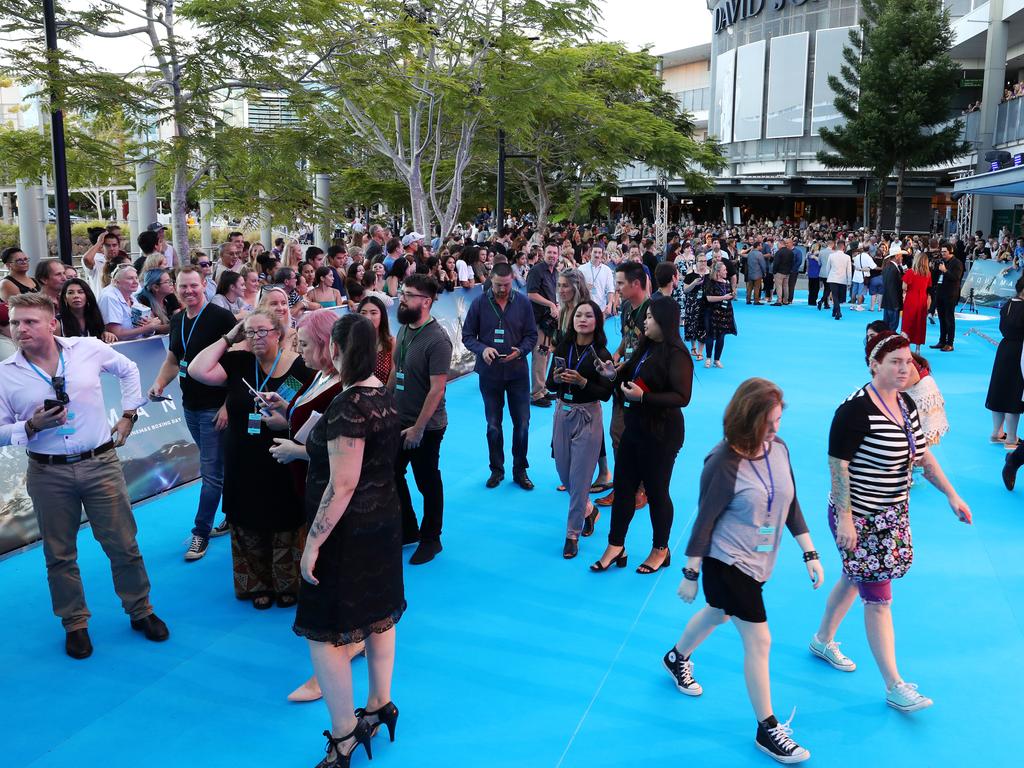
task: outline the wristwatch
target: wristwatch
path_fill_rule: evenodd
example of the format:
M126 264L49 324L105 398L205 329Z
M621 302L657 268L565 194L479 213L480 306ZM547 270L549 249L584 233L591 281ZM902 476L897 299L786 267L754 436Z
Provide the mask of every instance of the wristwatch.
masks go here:
M133 425L138 421L138 416L137 412L127 413L129 412L122 412L122 418L130 420Z

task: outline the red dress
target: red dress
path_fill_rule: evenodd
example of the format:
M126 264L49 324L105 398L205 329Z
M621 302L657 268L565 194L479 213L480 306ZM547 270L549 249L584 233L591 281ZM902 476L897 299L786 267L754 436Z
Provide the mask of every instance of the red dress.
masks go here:
M377 354L374 370L374 374L382 383L386 384L390 375L393 365L393 352L382 348Z
M912 344L920 345L925 343L926 335L926 322L928 310L928 296L927 291L931 284L931 274L921 275L909 269L903 276L902 280L908 287L904 302L902 320L902 330Z

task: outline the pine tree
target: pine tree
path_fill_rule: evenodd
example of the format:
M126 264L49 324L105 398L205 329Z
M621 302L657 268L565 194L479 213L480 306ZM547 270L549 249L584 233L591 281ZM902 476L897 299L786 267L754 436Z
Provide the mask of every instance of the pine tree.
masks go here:
M820 151L817 158L827 167L839 169L868 168L879 195L879 211L890 176L896 175L895 233L900 234L904 183L907 171L949 162L971 151L970 145L960 140L961 121L949 122L950 105L959 77L959 69L949 54L953 39L948 13L937 0L861 0L862 18L858 29L851 30L840 77L829 76L829 84L835 94L835 106L846 121L844 125L819 131L823 141L834 152Z

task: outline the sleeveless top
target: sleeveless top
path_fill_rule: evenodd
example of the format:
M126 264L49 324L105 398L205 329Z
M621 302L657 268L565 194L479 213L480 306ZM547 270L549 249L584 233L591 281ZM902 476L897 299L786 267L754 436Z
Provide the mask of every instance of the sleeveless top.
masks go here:
M15 280L11 275L6 275L3 279L11 282L18 287L20 294L24 295L25 294L37 292L38 289L34 287L30 288ZM33 278L28 278L34 282L35 282Z

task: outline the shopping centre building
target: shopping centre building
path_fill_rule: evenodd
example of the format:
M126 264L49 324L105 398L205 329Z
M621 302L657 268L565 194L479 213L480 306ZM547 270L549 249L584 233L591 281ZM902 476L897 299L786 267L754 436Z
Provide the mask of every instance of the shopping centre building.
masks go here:
M864 221L866 171L830 171L816 157L824 145L818 131L841 123L827 79L839 73L850 29L858 24L861 12L859 0L707 0L712 43L660 55L662 79L696 121L698 135L717 137L729 164L715 178L712 192L693 195L680 180L669 179L671 221L688 215L698 220L726 219L734 223L756 219L836 217L851 224ZM1005 160L1024 151L1024 98L1004 98L1024 76L1024 0L943 0L951 15L954 37L953 56L962 69L948 118L962 120L964 137L975 150L948 166L916 170L906 181L903 228L909 231L955 231L960 207L961 226L965 225L966 204L954 192L954 180L980 169L989 170L993 151L1005 152ZM653 218L657 171L635 164L621 173L618 186L624 209L634 216ZM1019 228L1022 219L1019 197L973 198L973 229L993 230L1005 225ZM891 228L894 184L883 208L883 225Z

